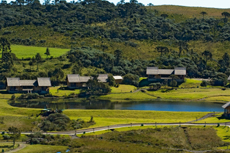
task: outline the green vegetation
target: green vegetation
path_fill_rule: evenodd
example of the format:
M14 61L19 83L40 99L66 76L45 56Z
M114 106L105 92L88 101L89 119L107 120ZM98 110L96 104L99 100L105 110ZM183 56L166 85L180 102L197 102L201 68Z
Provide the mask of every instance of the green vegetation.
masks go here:
M13 143L3 142L5 143L0 143L0 148L1 152L3 149L5 152L9 151L13 149L16 149L19 145L20 144L16 144L14 147L12 144Z
M64 110L63 114L64 113L72 119L76 119L80 118L84 120L89 120L91 115L95 118L93 118L96 123L95 125L89 127L96 127L113 125L118 124L143 123L147 123L150 122L154 123L155 122L163 122L167 123L178 122L176 123L182 122L186 122L194 120L203 116L207 114L207 112L173 112L153 111L142 111L122 110L77 110L79 111L72 110L68 109L70 110Z
M36 57L34 56L38 53L40 53L41 57L43 58L47 58L47 55L45 55L46 49L46 47L39 47L31 46L15 45L11 45L11 49L14 54L19 58L21 59L23 58L26 59L24 58L29 58ZM64 54L68 51L69 51L69 49L53 48L49 48L50 52L50 56L57 57L58 57Z
M113 151L117 152L121 151L130 152L137 152L141 151L150 152L178 152L179 148L181 150L185 149L190 150L216 150L216 147L222 147L227 145L228 143L223 142L217 135L215 129L208 127L204 128L198 127L200 128L188 127L169 127L153 128L142 128L135 130L124 131L120 132L115 130L112 132L102 134L96 137L94 136L85 137L84 135L82 139L77 139L72 141L71 145L74 149L74 151L86 151L91 152L95 150L102 152L104 151L113 149Z
M49 153L60 152L64 152L66 151L68 147L66 146L62 146L46 145L27 145L29 146L25 146L27 147L17 152L18 153L45 153L43 152Z
M54 96L61 96L59 97L67 95L65 96L67 96L74 93L75 94L79 94L80 92L80 90L78 89L73 90L69 90L65 88L63 89L59 86L55 86L57 87L50 87L49 92L50 90L50 94L52 94Z

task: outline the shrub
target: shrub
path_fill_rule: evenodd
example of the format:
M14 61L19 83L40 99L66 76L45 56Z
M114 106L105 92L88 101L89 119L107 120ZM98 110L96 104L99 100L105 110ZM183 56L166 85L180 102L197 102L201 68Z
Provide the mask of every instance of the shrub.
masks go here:
M207 81L203 80L202 79L202 83L199 85L205 87L208 85Z
M15 100L16 98L16 96L14 94L12 95L10 100Z

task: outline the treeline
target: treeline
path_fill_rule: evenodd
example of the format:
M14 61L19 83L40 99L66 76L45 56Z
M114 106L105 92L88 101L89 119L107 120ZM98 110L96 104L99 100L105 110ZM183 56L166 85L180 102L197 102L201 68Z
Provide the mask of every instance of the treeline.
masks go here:
M219 19L211 18L192 18L176 23L172 16L168 19L169 15L163 14L156 10L148 10L141 4L136 1L132 1L128 3L121 2L116 5L107 1L98 0L94 1L85 0L80 2L74 2L68 3L64 1L56 1L51 6L50 2L46 2L46 5L42 5L36 1L32 2L28 2L24 5L24 1L8 4L0 5L0 29L13 26L33 25L38 26L45 26L70 38L74 45L76 38L92 37L98 39L105 38L109 40L118 42L127 41L131 39L142 40L150 40L159 41L169 39L172 41L176 41L180 40L185 41L195 40L212 41L230 41L230 23L228 22L229 12L222 12L223 18ZM37 41L32 38L23 39L15 37L10 40L13 43L17 44L34 45L37 43L43 43L47 40L41 40ZM2 35L7 35L15 33L15 31L7 30L2 31Z

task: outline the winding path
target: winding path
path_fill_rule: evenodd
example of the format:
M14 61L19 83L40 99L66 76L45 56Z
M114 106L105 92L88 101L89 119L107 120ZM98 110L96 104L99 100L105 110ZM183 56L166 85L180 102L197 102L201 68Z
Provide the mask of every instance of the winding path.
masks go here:
M24 143L19 143L20 146L17 148L13 150L8 151L7 153L13 153L25 148L27 145Z
M112 129L127 127L142 126L178 126L182 125L191 126L208 125L215 126L219 125L230 126L230 122L222 123L191 123L193 122L203 120L207 118L211 117L216 114L212 113L209 113L204 116L196 120L191 121L187 122L168 123L156 123L158 122L152 123L139 123L121 124L113 125L100 127L84 129L76 130L76 134L90 133L94 132L107 130ZM47 132L42 134L60 134L73 136L75 135L75 131L73 129L72 131L68 131L52 132ZM35 132L33 132L22 132L22 134L31 134Z

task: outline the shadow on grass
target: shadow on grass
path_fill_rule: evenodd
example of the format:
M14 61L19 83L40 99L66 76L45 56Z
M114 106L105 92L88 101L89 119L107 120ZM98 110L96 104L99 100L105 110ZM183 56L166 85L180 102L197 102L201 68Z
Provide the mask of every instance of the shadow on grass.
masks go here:
M229 120L230 123L230 117L225 117L223 113L221 116L217 117L219 121L220 120L225 119L225 120Z
M162 93L166 93L172 91L173 89L174 88L171 88L167 89L162 89L161 91Z
M0 94L11 94L13 93L8 93L10 92L3 90L5 91L0 91Z

